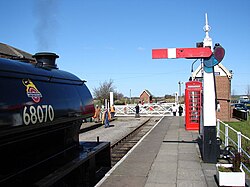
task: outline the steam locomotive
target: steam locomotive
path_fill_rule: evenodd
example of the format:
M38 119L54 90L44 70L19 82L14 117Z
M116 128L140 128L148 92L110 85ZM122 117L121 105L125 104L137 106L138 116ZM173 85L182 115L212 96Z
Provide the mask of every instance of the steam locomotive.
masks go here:
M0 99L0 186L20 185L31 186L60 186L67 183L66 180L71 180L70 184L73 185L72 178L76 178L76 174L72 174L73 169L81 165L80 161L84 154L87 159L88 155L84 149L89 146L84 146L79 143L79 130L83 120L94 115L94 109L93 100L90 92L83 81L74 75L65 71L59 70L56 63L58 56L54 53L37 53L33 56L36 60L35 64L7 59L0 59L0 88L1 86ZM79 161L78 165L75 164L77 159ZM78 169L75 173L80 172Z

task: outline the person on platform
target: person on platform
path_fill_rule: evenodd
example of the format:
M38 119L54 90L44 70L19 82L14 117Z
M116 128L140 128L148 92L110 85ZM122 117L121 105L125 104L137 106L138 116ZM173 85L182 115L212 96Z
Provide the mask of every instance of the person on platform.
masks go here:
M93 117L95 122L97 123L100 122L100 114L101 110L99 106L97 105L96 105L94 117Z
M176 116L177 108L175 104L174 103L172 108L173 116Z
M104 124L105 128L109 127L109 121L111 118L111 116L108 110L109 109L106 109L103 114L102 119L102 123Z
M178 108L179 116L182 116L183 110L183 108L180 104L179 106L179 110Z
M139 112L140 109L138 103L135 107L136 112L135 115L136 119L138 117L140 117Z
M111 119L115 117L115 108L113 104L110 109L111 117Z

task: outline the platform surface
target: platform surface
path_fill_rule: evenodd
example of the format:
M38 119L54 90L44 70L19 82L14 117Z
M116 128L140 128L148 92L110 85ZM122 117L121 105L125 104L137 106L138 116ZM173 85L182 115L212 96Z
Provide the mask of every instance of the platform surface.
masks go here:
M100 141L104 141L112 143L111 144L111 145L125 136L131 132L139 126L149 120L149 117L142 117L138 119L134 117L120 117L115 120L111 122L110 123L110 127L108 128L104 128L104 125L100 124L97 124L93 122L91 123L83 124L81 128L89 128L89 127L98 125L99 127L94 129L94 130L79 134L79 140L82 141L96 141L98 136ZM156 119L160 119L158 116Z
M189 186L198 187L207 186L212 187L217 185L214 178L216 172L215 168L215 164L211 164L203 163L201 159L197 143L193 143L192 141L197 139L198 135L198 131L186 131L184 127L184 117L164 117L156 124L153 130L127 154L127 156L109 171L106 175L96 186L107 187L126 187L124 186L133 187L150 187L183 186L191 187Z

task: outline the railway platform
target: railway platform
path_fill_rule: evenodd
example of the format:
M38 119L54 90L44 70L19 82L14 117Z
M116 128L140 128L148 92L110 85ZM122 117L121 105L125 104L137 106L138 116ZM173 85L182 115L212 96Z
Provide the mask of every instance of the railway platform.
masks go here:
M196 140L198 136L198 132L192 131L186 131L184 127L184 117L164 117L158 122L150 132L129 151L127 155L114 166L96 186L107 187L127 186L130 187L150 187L183 186L195 186L199 187L206 186L212 187L217 185L214 176L216 172L215 168L215 164L211 164L203 163L201 159L199 149Z
M96 123L92 122L88 123L83 123L80 130L81 134L79 136L80 141L97 141L98 136L100 141L110 142L112 146L112 144L113 144L129 133L142 124L146 122L150 118L146 117L142 117L138 119L135 119L135 117L119 117L116 119L110 122L110 128L104 128L104 125L100 123ZM96 129L93 131L88 131L91 129ZM161 118L156 118L159 119Z

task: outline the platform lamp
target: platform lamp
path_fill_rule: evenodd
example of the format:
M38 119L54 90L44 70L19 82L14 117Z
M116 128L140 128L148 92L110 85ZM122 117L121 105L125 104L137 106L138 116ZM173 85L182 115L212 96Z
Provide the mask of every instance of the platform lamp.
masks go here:
M179 86L179 97L178 104L180 104L181 100L182 93L181 92L181 84L185 83L180 81L178 82Z

